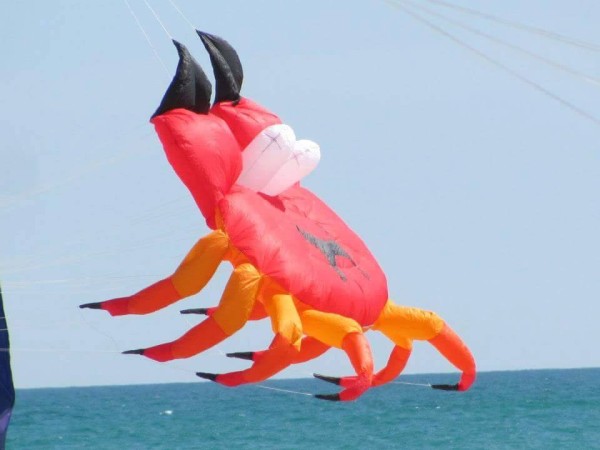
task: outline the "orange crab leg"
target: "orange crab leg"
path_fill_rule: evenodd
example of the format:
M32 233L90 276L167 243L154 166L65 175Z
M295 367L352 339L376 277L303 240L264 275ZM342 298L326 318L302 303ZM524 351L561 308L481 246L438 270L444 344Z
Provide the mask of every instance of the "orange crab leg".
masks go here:
M269 316L260 302L255 302L251 313L248 319L250 321L255 321L263 319ZM204 314L202 315L212 316L217 309L217 307L210 307L206 308L193 308L180 311L183 314Z
M242 384L262 381L266 379L290 365L294 358L298 354L302 335L302 325L291 294L272 293L273 285L267 284L260 296L263 302L264 306L272 321L272 326L275 336L268 350L264 351L260 357L254 361L251 367L245 370L223 374L213 374L198 372L197 375L203 378L209 379L228 386L236 386Z
M299 364L317 358L331 348L327 345L309 336L304 336L301 341L300 351L293 357L290 364ZM263 350L261 351L252 351L227 353L226 356L236 358L254 361L256 362L266 354L269 350ZM255 320L251 318L250 320Z
M445 357L462 372L461 381L456 385L432 385L435 389L452 390L467 390L475 380L476 372L474 359L470 351L454 331L435 313L415 308L399 306L389 300L380 316L372 328L380 331L394 342L397 346L409 350L405 355L406 360L410 355L410 340L428 340ZM404 366L403 355L399 354L398 358L390 356L388 364L389 368L384 368L385 373L378 377L377 383L381 384L394 378L399 375Z
M311 310L304 310L301 315L302 323L306 334L318 340L328 346L342 349L347 355L357 375L339 394L324 394L316 395L317 398L336 401L349 401L354 400L364 393L372 385L373 369L373 361L370 347L363 333L360 325L354 320L334 314ZM315 374L316 378L330 378Z
M325 353L331 347L310 336L305 336L301 342L301 346L300 351L293 360L291 364L297 364L309 361L318 357Z
M372 387L380 386L389 382L396 378L404 369L411 354L411 349L403 346L396 345L391 352L386 366L378 372L374 374L372 382ZM355 382L357 378L356 376L337 377L330 377L319 375L317 378L345 387L351 386Z
M209 281L224 258L229 248L229 239L224 232L217 230L200 239L189 252L179 266L172 275L146 288L131 296L118 298L97 303L90 303L79 306L82 308L103 309L107 311L113 316L118 316L128 314L148 314L163 308L183 298L198 293Z
M373 386L380 386L394 380L404 369L411 354L411 349L396 345L391 352L387 363L385 367L374 375L373 380Z
M174 359L187 358L197 354L215 345L239 330L247 321L253 308L256 298L260 288L261 276L255 268L250 263L245 263L236 267L225 288L220 303L212 315L176 340L171 342L144 349L127 351L126 354L140 354L158 361L165 361Z
M439 334L429 341L444 357L462 372L461 379L457 385L432 385L435 389L467 391L474 382L476 377L476 364L473 356L467 347L457 334L446 324Z

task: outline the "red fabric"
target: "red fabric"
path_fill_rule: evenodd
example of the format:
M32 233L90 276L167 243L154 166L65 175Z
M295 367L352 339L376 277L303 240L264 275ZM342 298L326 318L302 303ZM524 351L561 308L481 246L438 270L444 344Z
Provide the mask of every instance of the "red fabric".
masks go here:
M215 205L230 189L241 173L242 163L240 148L226 123L216 116L199 114L183 109L175 109L153 118L152 122L163 145L168 160L179 177L190 191L207 222L210 228L215 229Z
M375 322L388 298L386 277L377 262L359 237L330 209L317 197L309 191L299 186L292 187L277 197L262 195L236 185L219 205L227 232L233 245L245 255L263 273L271 277L301 301L320 311L336 313L353 319L365 326ZM303 236L300 229L324 241L335 241L351 258L339 256L335 257L337 268L332 267L323 253Z
M269 126L281 123L280 119L274 114L251 100L242 97L238 103L224 102L217 104L211 109L210 113L223 119L228 125L236 139L241 149L243 149L263 130Z
M226 102L215 105L208 114L198 114L182 109L176 109L156 117L152 121L163 144L168 160L192 194L210 227L215 228L215 210L219 209L232 244L246 256L262 273L270 276L301 301L320 311L336 313L354 319L362 325L372 325L388 299L386 279L381 269L363 242L333 211L311 192L297 185L272 198L234 184L242 168L241 152L254 137L266 127L280 122L278 117L261 106L243 97L238 103ZM309 241L314 238L323 243L335 243L347 256L337 255L333 265L323 251Z
M129 297L123 297L125 298L120 298L104 301L101 305L102 309L108 311L111 316L119 316L129 314L129 307L128 309L129 301Z

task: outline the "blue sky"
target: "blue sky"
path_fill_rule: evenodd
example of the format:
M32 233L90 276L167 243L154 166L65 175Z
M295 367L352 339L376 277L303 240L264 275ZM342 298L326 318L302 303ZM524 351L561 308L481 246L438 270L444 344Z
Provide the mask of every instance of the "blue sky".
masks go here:
M322 163L304 182L335 209L367 243L387 273L391 298L400 303L435 310L461 335L475 354L480 370L598 366L600 276L600 172L599 125L383 1L205 2L178 0L177 5L195 27L225 37L238 49L245 71L243 94L269 107L295 129L297 135L321 144ZM224 352L263 349L273 337L267 322L253 323L218 347L190 360L163 365L140 358L120 355L119 351L165 342L180 335L198 320L178 313L181 308L215 305L231 269L224 265L204 292L151 316L112 318L102 312L80 311L77 305L130 294L170 273L197 239L208 232L200 213L167 162L149 120L175 70L177 56L171 42L142 0L129 0L153 46L149 45L123 1L87 2L65 1L8 2L0 19L0 136L0 274L13 346L13 365L17 387L123 384L196 380L194 371L219 372L244 368L245 362L226 359ZM593 1L452 1L456 4L600 45L600 4ZM598 85L429 16L430 20L471 46L589 114L600 119ZM421 0L416 3L594 78L600 76L599 51L572 46ZM165 1L149 1L173 37L186 44L204 67L210 67L207 56L189 24ZM352 372L342 352L333 351L316 361L287 370L282 377L305 377L314 371L334 375ZM426 344L417 344L406 373L452 371L452 367ZM378 367L386 361L391 344L369 332Z

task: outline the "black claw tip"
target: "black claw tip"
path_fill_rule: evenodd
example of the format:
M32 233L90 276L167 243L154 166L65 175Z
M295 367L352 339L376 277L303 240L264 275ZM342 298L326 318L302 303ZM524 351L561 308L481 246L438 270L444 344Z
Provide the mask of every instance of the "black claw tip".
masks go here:
M189 309L181 310L180 313L183 314L200 314L207 315L208 313L208 309L206 308L191 308L193 309Z
M339 394L315 394L314 397L319 399L331 401L339 401L341 400Z
M129 354L144 355L144 349L133 349L135 350L131 350L123 351L122 354Z
M210 108L210 101L212 90L212 86L199 64L195 60L191 55L185 46L174 40L172 41L177 49L179 56L179 61L175 75L168 88L158 108L152 116L155 117L173 109L182 108L198 113L206 114Z
M226 356L228 357L241 359L248 360L252 361L253 359L254 352L235 352L233 353L227 353Z
M338 385L340 384L341 380L341 378L322 375L321 374L313 373L313 376L318 379L331 383Z
M239 101L240 97L240 92L243 80L243 69L238 55L234 48L226 41L220 37L196 30L210 57L213 68L216 84L215 103L226 101Z
M459 387L458 384L435 384L430 386L432 387L432 388L437 390L452 391L458 391Z
M196 372L196 375L201 378L213 381L216 381L218 374L209 373L201 372Z
M82 309L88 308L89 309L102 309L102 303L100 302L96 302L92 303L88 303L80 305L78 306Z

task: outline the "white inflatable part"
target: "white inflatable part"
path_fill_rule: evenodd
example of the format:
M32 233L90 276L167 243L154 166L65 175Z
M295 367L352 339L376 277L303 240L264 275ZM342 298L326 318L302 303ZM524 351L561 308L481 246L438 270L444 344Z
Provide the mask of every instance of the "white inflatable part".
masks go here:
M317 143L307 140L296 141L294 131L288 125L279 124L268 127L255 137L242 153L243 165L242 173L238 179L237 183L255 191L264 193L273 196L278 194L293 185L314 170L320 159L320 149Z
M313 171L320 160L320 148L318 144L312 141L306 140L301 140L296 142L290 159L288 159L275 175L260 191L268 195L274 196L287 189Z
M260 191L271 179L285 163L289 159L296 140L294 132L291 127L281 124L276 124L268 127L259 133L251 142L242 153L243 163L242 173L238 179L237 183L255 191Z

